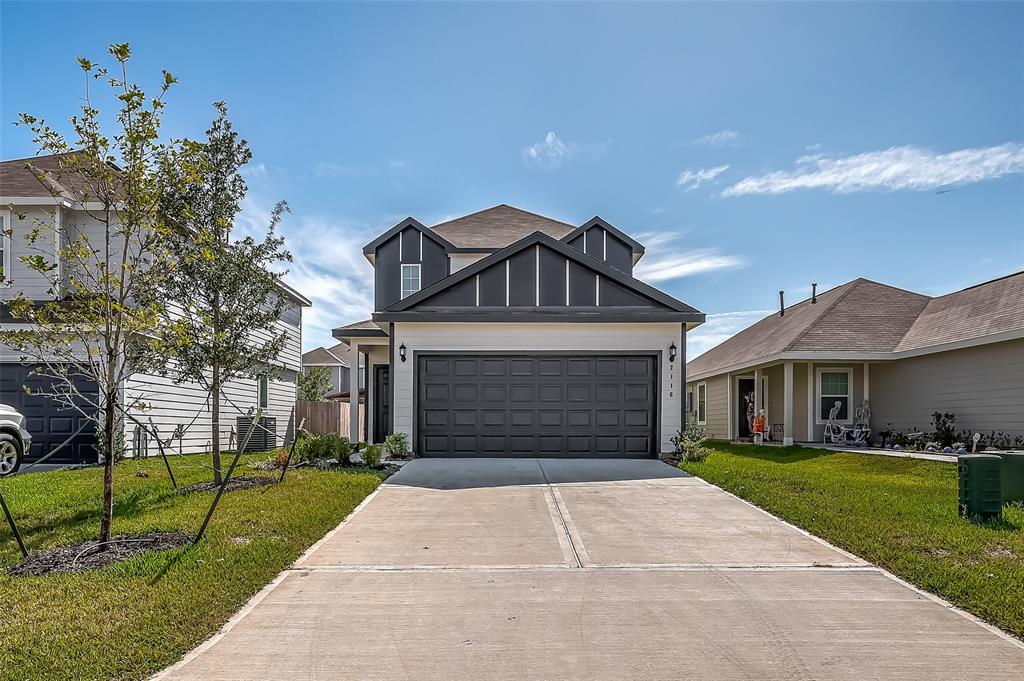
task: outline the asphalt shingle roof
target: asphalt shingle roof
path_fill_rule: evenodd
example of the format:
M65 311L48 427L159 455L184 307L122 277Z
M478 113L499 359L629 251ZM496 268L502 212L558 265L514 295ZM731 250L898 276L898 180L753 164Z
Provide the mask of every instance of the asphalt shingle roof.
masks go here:
M689 376L707 376L722 372L730 367L787 352L895 352L984 337L997 333L1024 329L1024 271L957 292L935 298L860 278L837 287L818 296L816 304L806 300L786 309L784 317L774 313L745 329L687 364Z
M507 205L502 204L487 209L435 225L432 230L458 248L479 248L492 249L503 248L535 232L539 231L559 240L574 230L575 226Z

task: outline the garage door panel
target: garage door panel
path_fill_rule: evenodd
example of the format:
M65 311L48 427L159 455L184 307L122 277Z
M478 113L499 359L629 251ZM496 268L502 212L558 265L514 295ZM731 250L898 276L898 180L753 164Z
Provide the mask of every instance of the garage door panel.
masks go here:
M449 401L450 391L450 386L446 384L429 383L424 386L424 395L426 399L430 401L445 402Z
M417 425L418 450L427 456L650 456L656 453L657 361L654 356L563 356L510 354L498 355L420 356L417 371L418 390Z
M478 400L478 390L476 384L455 384L453 387L453 401L461 403L476 403Z
M48 459L45 463L60 464L97 463L98 457L95 447L95 426L87 421L78 411L55 402L39 393L52 389L54 379L44 373L34 373L40 364L0 363L0 400L19 411L25 418L26 427L33 437L30 449L26 454L26 462L33 462L52 452L84 424L84 429L66 446ZM81 393L95 399L96 393L95 383L79 375L75 380L76 389ZM25 392L25 386L31 390L32 394Z

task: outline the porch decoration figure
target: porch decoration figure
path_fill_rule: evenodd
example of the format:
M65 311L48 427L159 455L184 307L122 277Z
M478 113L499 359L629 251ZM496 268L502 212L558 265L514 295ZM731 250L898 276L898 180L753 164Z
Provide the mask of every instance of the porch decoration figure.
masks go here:
M765 439L766 429L765 409L760 409L757 416L753 420L753 425L752 429L754 440L754 444L763 444Z

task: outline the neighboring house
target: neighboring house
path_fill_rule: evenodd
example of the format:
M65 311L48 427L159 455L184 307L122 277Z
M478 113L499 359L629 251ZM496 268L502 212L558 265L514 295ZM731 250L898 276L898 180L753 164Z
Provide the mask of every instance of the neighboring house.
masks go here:
M577 226L502 205L429 227L408 217L364 247L364 254L374 267L375 303L372 319L336 329L332 334L348 346L348 357L364 355L368 369L367 394L370 439L380 443L389 432L405 433L418 456L524 456L653 457L673 449L670 439L683 425L686 332L704 321L704 314L631 276L634 266L645 252L641 244L598 217Z
M99 226L85 212L79 196L58 183L59 161L54 155L0 162L0 231L13 229L12 237L0 237L3 270L8 281L0 287L0 327L8 329L23 325L12 318L4 302L20 291L33 300L52 299L47 280L21 262L17 256L38 253L25 245L23 236L34 227L32 219L59 222L62 239L71 239ZM296 396L296 380L301 367L302 308L310 306L310 300L281 282L282 291L288 304L276 326L287 334L285 347L266 377L230 381L224 388L221 426L223 442L227 445L239 411L262 405L267 416L276 418L278 444L290 436L290 419ZM207 390L194 383L175 384L170 376L155 374L136 374L123 385L128 401L142 397L150 407L133 415L148 424L151 419L164 441L180 428L183 436L172 441L173 451L187 453L209 451L212 436ZM25 459L30 462L46 454L78 430L85 419L72 410L61 409L44 397L26 394L23 386L44 387L45 377L29 375L35 365L21 363L21 354L0 344L0 402L14 406L28 417L28 427L33 435L32 448ZM97 459L91 427L86 429L47 463L57 464L95 463ZM127 421L124 434L130 455L136 426ZM56 199L43 181L59 190ZM157 446L151 441L148 452L155 455ZM87 380L83 379L81 389L88 390Z
M330 348L318 347L302 355L302 368L304 372L313 367L326 367L329 372L331 389L327 393L332 394L349 390L349 366L347 360L342 358L348 351L348 346L341 342Z
M871 427L875 436L891 422L896 431L929 430L933 411L956 413L958 427L986 433L1003 432L1012 438L1024 434L1024 271L935 298L863 279L854 280L761 320L687 364L687 390L691 416L714 438L729 439L748 436L746 405L749 399L767 412L767 424L782 426L784 441L822 441L830 410L836 401L841 402L840 423L853 424L858 403L867 399L871 410Z

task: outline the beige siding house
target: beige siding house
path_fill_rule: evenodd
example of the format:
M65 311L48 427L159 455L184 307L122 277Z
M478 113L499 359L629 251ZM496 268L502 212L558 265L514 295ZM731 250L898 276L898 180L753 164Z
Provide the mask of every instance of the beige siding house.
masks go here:
M687 364L687 411L716 440L749 437L748 404L766 412L766 422L776 439L786 443L822 441L831 406L840 401L840 424L853 424L856 406L867 400L871 410L871 427L875 436L891 424L896 431L929 430L932 412L953 412L959 428L986 433L1004 433L1009 439L1024 436L1024 271L939 297L931 297L860 278L772 314Z

